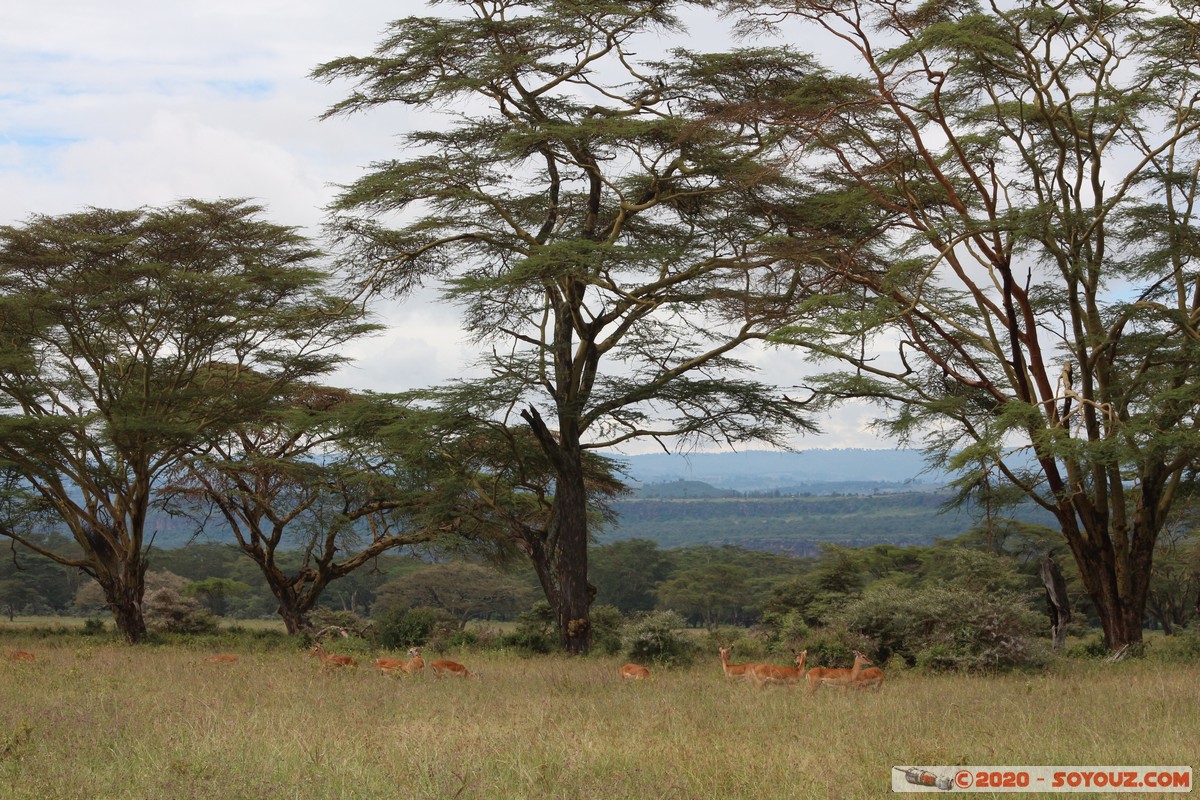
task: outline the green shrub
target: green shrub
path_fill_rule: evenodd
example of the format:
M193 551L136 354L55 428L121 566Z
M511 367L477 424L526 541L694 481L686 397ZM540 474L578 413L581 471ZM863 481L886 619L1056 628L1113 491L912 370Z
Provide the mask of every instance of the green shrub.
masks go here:
M1097 634L1075 643L1068 645L1063 652L1068 658L1091 659L1099 659L1108 656L1109 652L1102 635Z
M422 607L411 609L396 606L392 606L378 611L373 615L373 637L376 643L386 648L403 649L414 646L424 646L428 645L439 623L443 618L443 614L434 609Z
M699 650L695 643L678 631L686 627L686 620L675 611L654 611L640 615L625 626L623 640L630 659L641 664L651 662L664 666L685 666L694 662Z
M528 654L548 654L555 649L556 639L551 637L554 626L554 614L547 601L537 601L529 610L518 615L516 631L497 637L496 643L498 647L515 649Z
M479 642L479 638L477 634L472 631L464 629L454 630L445 640L444 649L460 649L471 648L477 646Z
M1147 655L1149 659L1168 663L1183 663L1192 664L1200 662L1200 628L1194 627L1179 632L1171 636L1158 636L1151 640L1147 649Z
M879 649L875 642L863 634L838 625L831 625L813 630L805 640L794 645L790 649L807 650L807 662L810 667L848 667L854 662L854 653L857 649L870 654L878 653Z
M622 643L622 631L627 622L620 610L613 606L607 605L597 605L590 610L590 618L592 629L592 646L594 652L610 656L615 655L621 651Z
M860 598L847 606L839 616L838 622L850 632L864 635L878 643L872 654L885 661L897 652L910 663L918 663L933 669L990 671L1042 667L1049 658L1048 644L1038 635L1046 627L1043 617L1032 609L1025 593L953 583L907 589L882 581L868 587Z

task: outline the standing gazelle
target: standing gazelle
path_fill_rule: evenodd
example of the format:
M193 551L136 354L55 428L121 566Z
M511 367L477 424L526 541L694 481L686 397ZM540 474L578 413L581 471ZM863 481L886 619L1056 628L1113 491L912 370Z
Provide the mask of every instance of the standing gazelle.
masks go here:
M873 664L862 652L854 651L855 658L852 668L814 668L808 671L806 678L808 686L808 694L812 694L823 685L835 686L841 688L845 688L857 685L856 683L863 671L863 666ZM882 683L882 671L875 668L879 673L879 683Z
M768 664L746 664L745 678L757 687L761 687L767 684L796 684L803 676L807 658L807 649L797 653L793 649L794 659L794 666L779 666Z

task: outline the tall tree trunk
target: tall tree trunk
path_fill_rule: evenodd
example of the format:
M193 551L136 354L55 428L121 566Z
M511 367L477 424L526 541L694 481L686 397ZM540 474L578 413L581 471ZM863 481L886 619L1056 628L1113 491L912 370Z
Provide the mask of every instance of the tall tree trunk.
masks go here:
M587 579L588 561L588 539L587 498L581 466L577 458L566 458L572 468L559 470L554 505L554 569L558 586L558 603L556 609L560 644L567 653L580 654L590 649L592 635L589 612L593 591Z
M311 626L307 613L299 608L295 603L284 602L281 598L278 612L285 625L286 632L290 635L297 635Z
M104 593L107 604L112 614L117 629L129 644L137 644L145 639L147 631L142 602L144 591L145 562L139 557L122 562L113 570L100 569L96 570L96 578Z
M1129 579L1123 583L1117 578L1108 558L1077 558L1077 563L1087 591L1103 628L1106 646L1112 651L1116 651L1127 645L1139 645L1142 641L1143 622L1146 610L1148 569L1145 576L1139 575L1136 570L1130 570Z
M592 636L589 609L595 590L587 581L588 557L588 497L585 483L581 448L576 437L572 437L570 432L560 432L561 440L551 432L535 408L531 407L521 413L531 427L542 448L555 468L556 480L551 519L543 540L529 541L529 550L547 598L555 613L560 645L567 653L582 654L590 649Z

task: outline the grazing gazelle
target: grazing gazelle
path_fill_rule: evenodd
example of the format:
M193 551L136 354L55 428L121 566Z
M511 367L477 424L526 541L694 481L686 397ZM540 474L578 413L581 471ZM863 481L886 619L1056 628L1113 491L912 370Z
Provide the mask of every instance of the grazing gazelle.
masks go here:
M382 657L377 659L373 662L375 667L382 672L393 674L400 672L407 674L417 674L425 665L418 647L411 647L407 652L408 660L400 658L390 658Z
M27 651L16 650L8 652L8 659L11 661L20 661L35 662L36 660L35 655Z
M479 675L470 671L462 664L446 659L433 661L430 665L436 676L440 677L444 675L449 675L458 677L479 679Z
M226 653L219 653L209 656L206 660L212 663L235 663L240 659L237 655Z
M641 680L650 678L650 671L645 667L637 664L629 663L620 667L619 673L622 678L628 680Z

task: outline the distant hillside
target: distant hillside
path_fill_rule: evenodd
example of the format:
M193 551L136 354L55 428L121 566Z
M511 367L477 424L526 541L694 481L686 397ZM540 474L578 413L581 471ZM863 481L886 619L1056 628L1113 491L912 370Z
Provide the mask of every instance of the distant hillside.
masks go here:
M942 510L949 493L913 492L895 494L737 499L635 499L616 502L617 524L599 536L600 543L643 537L665 548L695 545L736 545L750 549L763 549L803 556L815 555L822 543L835 543L847 546L866 546L883 543L902 545L929 545L939 539L956 537L968 531L978 519L967 509ZM1025 521L1051 525L1050 516L1030 505L1013 515Z
M680 480L702 482L718 488L747 492L785 490L791 493L824 493L827 484L841 482L861 483L868 492L875 484L919 490L926 490L944 485L948 479L944 472L928 471L921 452L910 450L839 449L792 452L752 451L735 453L651 454L617 457L625 464L627 479L637 485L658 484Z
M739 493L733 490L716 488L704 482L679 480L674 481L639 485L634 492L634 496L643 499L709 499L738 497Z
M789 453L768 451L683 455L657 454L619 457L626 463L627 479L634 490L633 497L616 502L618 525L600 534L600 542L632 538L648 538L663 547L727 543L752 548L811 555L823 541L863 546L882 542L922 544L962 534L975 520L968 511L940 512L949 495L944 491L945 474L926 472L922 455L916 451L845 449ZM196 532L195 522L152 512L146 531L156 533L155 546L168 548L186 545ZM220 519L211 519L198 542L231 541L233 536ZM1032 520L1050 523L1031 510L1025 513Z

